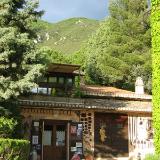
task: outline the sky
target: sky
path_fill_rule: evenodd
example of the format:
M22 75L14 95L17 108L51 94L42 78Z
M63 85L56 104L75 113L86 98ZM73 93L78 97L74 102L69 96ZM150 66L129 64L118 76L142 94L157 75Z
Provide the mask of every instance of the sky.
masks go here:
M50 22L57 22L66 19L76 17L84 17L92 19L100 20L104 19L107 15L107 9L108 5L107 1L109 0L39 0L40 3L39 10L45 10L45 14L42 17L43 20Z

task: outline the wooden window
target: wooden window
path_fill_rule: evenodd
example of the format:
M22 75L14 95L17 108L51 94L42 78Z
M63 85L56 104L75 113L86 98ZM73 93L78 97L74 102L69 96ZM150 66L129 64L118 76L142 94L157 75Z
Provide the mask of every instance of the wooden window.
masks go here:
M68 78L67 81L67 85L72 86L73 84L73 79L72 78Z
M59 77L59 84L64 84L64 77Z
M43 139L43 144L46 145L51 146L52 144L52 138L53 132L52 134L53 128L52 126L45 126L44 130Z
M49 82L52 83L57 83L57 77L49 77Z
M47 77L42 77L40 78L39 78L38 82L47 82Z
M57 125L56 128L56 146L65 146L65 125Z
M47 94L47 88L46 88L38 87L40 88L36 88L38 89L38 93L41 94Z

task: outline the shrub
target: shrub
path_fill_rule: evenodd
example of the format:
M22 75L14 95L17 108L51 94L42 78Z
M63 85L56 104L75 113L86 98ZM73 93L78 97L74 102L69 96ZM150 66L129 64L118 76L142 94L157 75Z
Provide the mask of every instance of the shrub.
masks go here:
M13 119L11 117L11 119L3 117L0 117L0 135L1 139L3 136L3 138L8 137L10 137L15 127L15 125L18 123Z
M152 60L153 76L152 80L153 84L152 90L153 96L153 118L154 136L154 140L155 150L157 154L160 154L160 8L160 0L151 0L152 5L151 16L152 42Z
M29 141L25 140L9 139L0 138L0 158L1 156L3 160L28 160L29 152Z
M160 156L158 155L157 155L150 154L146 156L145 159L146 160L160 160Z

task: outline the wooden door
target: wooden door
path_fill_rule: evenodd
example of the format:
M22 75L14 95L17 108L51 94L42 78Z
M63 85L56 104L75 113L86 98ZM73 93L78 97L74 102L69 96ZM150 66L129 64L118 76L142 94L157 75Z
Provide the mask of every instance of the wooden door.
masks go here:
M67 142L66 138L67 136L67 124L65 122L51 121L47 120L49 121L44 121L43 139L43 160L66 160L67 155L66 157Z

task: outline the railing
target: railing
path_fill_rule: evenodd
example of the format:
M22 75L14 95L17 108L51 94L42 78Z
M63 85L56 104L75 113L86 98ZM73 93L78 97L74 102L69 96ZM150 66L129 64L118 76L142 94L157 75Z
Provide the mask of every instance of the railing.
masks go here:
M30 101L28 100L35 101L33 100L38 101L45 101L43 102L48 101L50 101L58 103L58 102L62 103L60 102L67 103L80 103L80 104L84 103L84 99L77 98L63 97L58 97L43 95L38 95L34 94L36 95L31 95L28 97L21 97L21 100L26 100Z
M132 144L134 144L136 149L145 150L153 150L154 149L153 140L154 139L149 139L151 140L134 140L136 141Z
M154 154L155 151L153 143L153 139L149 139L151 140L135 140L135 143L133 144L135 147L134 151L134 155L138 158L139 157L141 159L145 159L146 155L150 154Z

